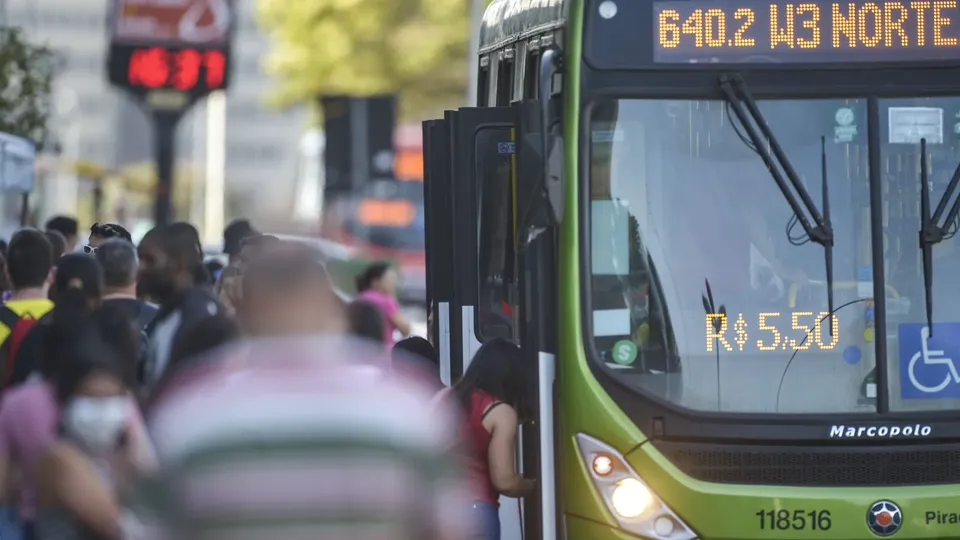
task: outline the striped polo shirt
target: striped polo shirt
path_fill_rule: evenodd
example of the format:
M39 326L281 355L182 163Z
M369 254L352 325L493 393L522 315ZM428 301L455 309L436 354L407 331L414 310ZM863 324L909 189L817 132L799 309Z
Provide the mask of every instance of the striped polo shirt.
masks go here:
M460 538L463 530L463 471L449 450L457 432L454 412L431 403L432 390L429 384L392 367L382 348L336 336L261 340L233 345L189 367L168 383L151 411L150 425L161 466L159 477L144 484L142 504L179 537L238 539L268 538L272 540Z

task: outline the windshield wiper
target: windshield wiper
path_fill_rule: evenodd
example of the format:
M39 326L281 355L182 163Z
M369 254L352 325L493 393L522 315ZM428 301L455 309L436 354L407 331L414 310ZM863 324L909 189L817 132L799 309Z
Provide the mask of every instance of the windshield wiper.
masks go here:
M748 90L740 75L720 75L720 85L732 109L745 130L757 153L763 161L808 238L812 241L823 246L825 251L826 281L829 314L834 312L833 279L833 257L834 235L830 219L830 209L828 192L825 137L821 137L821 157L822 213L816 206L768 125L757 104Z
M933 270L932 247L953 235L950 229L960 213L960 196L955 200L945 220L941 221L950 199L954 196L960 181L960 163L956 168L946 189L941 197L933 214L930 213L930 193L928 183L928 177L926 139L922 138L920 142L920 147L921 160L920 164L921 200L921 228L919 234L919 242L922 255L922 267L923 273L926 317L928 325L929 335L933 335L932 322L933 318L932 293Z

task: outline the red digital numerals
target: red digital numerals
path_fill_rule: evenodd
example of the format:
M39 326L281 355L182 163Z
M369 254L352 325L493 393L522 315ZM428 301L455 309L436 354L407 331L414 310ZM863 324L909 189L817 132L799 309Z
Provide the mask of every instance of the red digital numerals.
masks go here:
M162 88L169 88L186 91L193 89L201 84L207 89L217 89L222 87L225 75L226 59L223 51L201 51L190 49L171 51L158 47L135 50L131 55L128 67L127 79L130 85L153 89Z

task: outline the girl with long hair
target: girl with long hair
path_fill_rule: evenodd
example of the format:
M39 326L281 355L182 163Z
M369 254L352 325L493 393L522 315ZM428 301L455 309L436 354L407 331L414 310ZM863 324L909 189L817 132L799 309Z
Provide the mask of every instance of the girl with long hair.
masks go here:
M516 443L519 424L518 410L522 410L526 385L520 349L505 339L495 338L486 341L475 354L467 370L450 391L463 411L463 435L467 449L467 463L473 489L468 502L473 524L476 528L470 538L486 540L500 540L499 506L499 496L522 497L532 494L536 486L535 480L522 477L516 470Z

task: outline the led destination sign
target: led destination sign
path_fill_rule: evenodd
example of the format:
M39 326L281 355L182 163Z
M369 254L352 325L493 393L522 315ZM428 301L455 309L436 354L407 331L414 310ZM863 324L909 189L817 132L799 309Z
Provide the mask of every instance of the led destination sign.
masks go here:
M654 61L658 63L811 63L927 61L960 60L960 11L957 0L835 1L788 2L782 1L728 1L693 0L654 3Z

